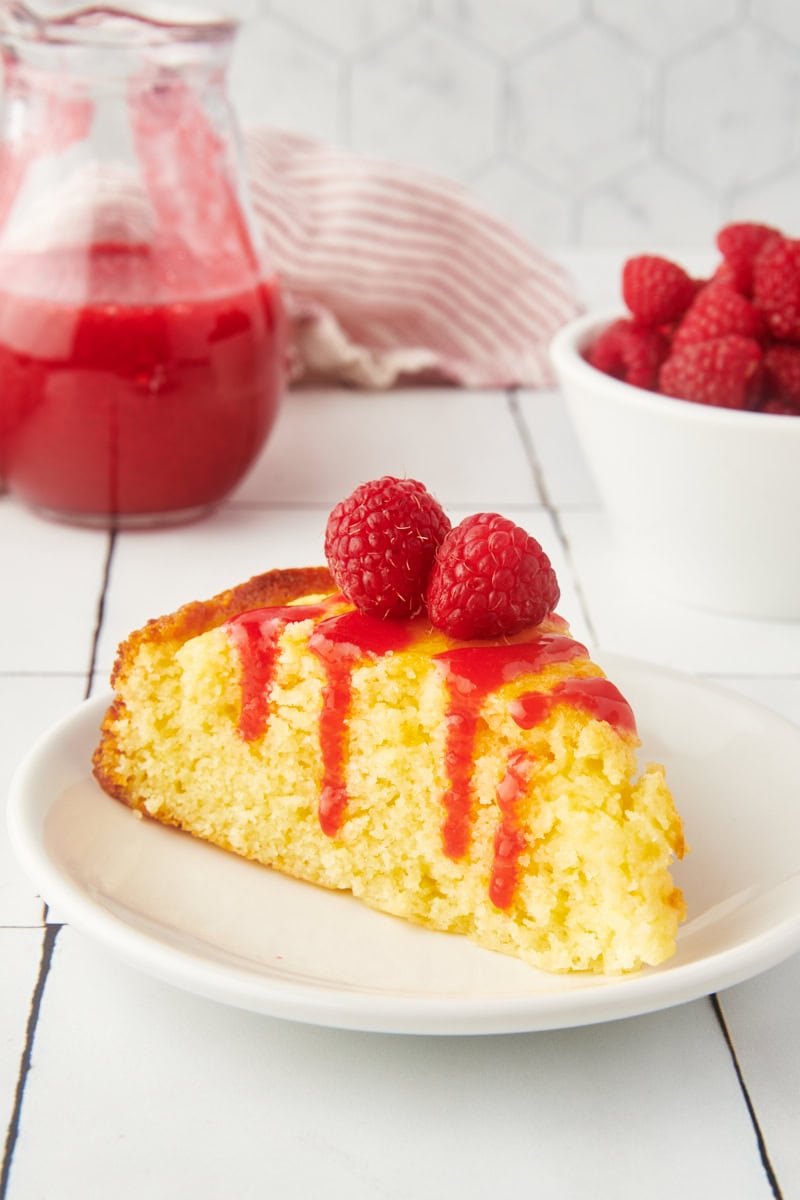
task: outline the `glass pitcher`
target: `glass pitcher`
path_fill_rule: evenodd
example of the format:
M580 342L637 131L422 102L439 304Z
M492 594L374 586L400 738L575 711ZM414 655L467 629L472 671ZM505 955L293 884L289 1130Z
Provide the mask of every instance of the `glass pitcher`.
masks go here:
M191 519L209 510L232 490L255 460L273 425L284 384L285 328L276 280L264 263L246 197L234 116L227 95L227 66L238 25L234 18L169 19L98 6L52 13L11 0L0 0L0 36L4 81L0 153L0 473L9 492L45 515L84 524L120 526L153 525Z

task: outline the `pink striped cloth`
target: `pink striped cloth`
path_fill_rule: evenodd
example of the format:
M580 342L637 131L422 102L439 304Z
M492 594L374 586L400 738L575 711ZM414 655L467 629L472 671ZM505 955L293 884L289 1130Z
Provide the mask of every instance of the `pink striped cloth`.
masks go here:
M295 381L330 381L358 387L385 388L404 382L434 381L471 387L548 386L553 380L547 349L552 333L579 310L571 285L560 268L515 232L482 210L460 186L415 170L366 158L290 133L265 128L248 131L244 139L254 209L269 258L281 279L292 332L292 376Z

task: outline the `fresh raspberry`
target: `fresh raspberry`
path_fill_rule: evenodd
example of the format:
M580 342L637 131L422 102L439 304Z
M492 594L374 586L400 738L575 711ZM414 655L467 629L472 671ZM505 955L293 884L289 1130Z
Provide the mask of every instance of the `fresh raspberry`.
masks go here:
M764 377L762 388L763 399L760 408L769 411L784 411L788 409L800 413L800 346L789 344L774 344L764 352Z
M749 296L749 292L745 293L739 286L737 273L723 259L715 269L707 283L721 284L733 290Z
M696 288L692 279L683 268L667 259L652 255L643 255L629 258L624 265L622 275L622 295L629 309L639 323L651 326L668 324L678 319L688 307L694 297Z
M550 562L539 543L513 522L495 513L479 513L465 519L448 533L439 549L431 574L427 594L428 614L434 626L453 637L463 639L499 637L516 633L526 626L539 623L557 604L560 594L558 583Z
M672 343L673 348L682 345L709 340L731 334L738 334L758 340L763 336L765 323L762 312L735 290L719 282L713 282L700 290L675 330Z
M334 508L328 519L325 537L325 552L333 578L345 597L362 612L381 618L403 619L422 610L427 582L436 552L451 524L442 508L420 482L387 476L358 486L353 493Z
M716 242L724 260L720 269L719 278L723 279L744 296L750 296L752 287L754 262L756 257L768 241L779 236L778 231L766 225L752 222L740 222L726 225L717 234Z
M666 356L668 348L667 337L659 330L638 325L633 321L623 318L614 322L599 335L588 352L587 359L593 366L607 374L635 386L653 390L657 384L659 366Z
M767 241L755 260L753 271L753 301L765 314L770 332L778 339L800 342L800 241L779 237Z
M743 409L749 406L750 390L760 365L762 354L760 346L754 339L732 334L714 340L687 344L673 349L661 368L659 378L659 389L663 394L699 403L735 409Z
M796 406L776 398L767 398L760 403L757 410L758 411L775 415L800 416L800 406Z

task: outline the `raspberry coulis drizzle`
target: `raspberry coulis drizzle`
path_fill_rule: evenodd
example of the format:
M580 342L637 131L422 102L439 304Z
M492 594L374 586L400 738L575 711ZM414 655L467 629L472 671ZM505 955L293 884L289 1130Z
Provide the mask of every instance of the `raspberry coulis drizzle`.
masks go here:
M494 838L492 866L489 887L490 899L497 908L506 909L511 905L516 886L519 858L527 843L519 818L518 805L527 788L535 767L535 757L524 749L516 749L509 754L504 775L496 790L496 801L502 815Z
M311 619L317 622L307 645L323 666L325 677L320 725L320 743L323 771L318 816L323 833L333 838L340 830L348 802L345 772L347 722L351 706L353 670L362 663L408 648L425 626L405 621L385 621L353 611L330 616L331 607L343 602L338 594L316 604L260 609L235 617L227 624L242 663L242 698L239 732L249 742L264 734L269 717L269 698L274 676L280 636L287 623ZM444 797L443 850L454 861L468 851L474 815L472 784L475 748L483 704L489 694L524 674L541 672L545 667L588 657L588 649L567 635L548 631L522 643L458 647L435 654L432 659L444 677L447 692L445 765L449 782ZM535 760L527 750L511 750L495 796L501 816L495 835L489 890L494 906L503 910L511 905L517 880L519 858L526 844L517 809L535 770ZM619 691L604 677L561 679L549 693L527 692L511 702L508 711L521 728L529 729L545 720L555 704L561 701L580 708L624 733L636 732L633 714Z
M509 710L512 717L520 727L526 729L534 727L546 719L553 706L559 702L565 702L612 726L621 734L637 734L636 723L631 707L613 683L604 677L567 678L556 684L550 693L527 692L510 703Z
M452 859L461 858L468 849L473 819L472 774L475 746L482 707L488 694L523 674L540 672L547 666L589 656L586 648L572 638L560 634L546 633L526 642L507 645L467 646L445 651L434 656L434 661L443 673L448 691L448 704L446 718L446 767L449 785L444 797L445 818L443 828L443 851Z
M309 648L322 663L326 674L320 723L320 741L323 769L319 806L319 822L324 833L333 837L339 831L348 799L345 776L345 744L347 723L351 702L353 669L369 658L378 658L407 647L412 639L411 626L404 622L383 620L352 611L328 619L317 625L309 640Z
M331 597L318 604L263 608L242 613L228 621L228 631L238 651L242 669L242 697L239 722L239 733L245 741L253 741L263 734L267 725L269 713L269 700L273 682L280 635L288 623L311 619L318 620L329 613Z

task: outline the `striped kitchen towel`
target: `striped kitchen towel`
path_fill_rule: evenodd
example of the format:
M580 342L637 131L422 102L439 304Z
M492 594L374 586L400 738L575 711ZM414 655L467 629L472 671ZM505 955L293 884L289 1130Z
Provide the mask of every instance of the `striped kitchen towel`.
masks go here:
M547 347L553 332L579 310L570 282L558 266L519 235L486 212L458 185L409 168L369 159L294 134L271 129L253 129L244 138L254 211L270 262L280 277L292 332L292 376L295 381L337 382L357 387L386 388L399 383L440 382L470 387L547 386L553 382Z

